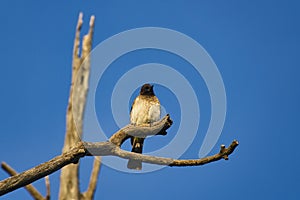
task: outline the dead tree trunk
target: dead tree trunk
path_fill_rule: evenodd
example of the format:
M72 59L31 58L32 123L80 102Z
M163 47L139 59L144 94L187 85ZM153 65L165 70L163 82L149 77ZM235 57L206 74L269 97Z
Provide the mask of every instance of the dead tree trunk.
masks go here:
M80 12L76 29L73 53L72 74L72 80L66 118L66 129L64 146L62 152L63 154L80 141L82 134L83 117L88 88L90 69L90 59L89 55L91 51L94 27L94 15L90 19L90 25L88 34L83 37L82 48L82 52L79 56L80 40L80 33L83 22L82 18L82 14ZM66 166L61 170L60 183L59 199L62 200L72 199L76 200L85 199L92 199L95 189L100 166L100 159L95 158L91 180L90 187L84 194L81 194L79 186L79 163Z
M99 157L95 157L88 188L85 192L80 192L79 181L79 159L85 156L116 156L125 159L131 159L153 164L172 166L198 166L217 161L223 159L227 160L229 155L233 152L238 145L238 143L235 139L227 149L223 144L220 150L217 154L203 158L186 160L180 160L151 156L124 151L120 148L123 142L131 136L135 136L146 137L150 135L165 134L167 129L172 125L172 121L168 115L150 127L136 126L130 125L126 126L114 134L108 141L104 142L91 143L81 141L83 122L83 117L88 89L89 84L90 64L90 54L92 47L92 43L94 27L94 15L90 19L90 24L88 34L83 37L81 56L79 55L80 41L80 33L83 22L82 19L82 13L80 13L76 29L73 53L72 74L72 79L66 117L66 127L65 140L62 154L46 162L32 168L19 174L15 171L7 164L3 162L1 166L11 177L4 180L0 181L0 196L8 193L21 187L25 187L34 199L46 200L50 199L50 184L47 175L61 169L59 199L62 200L92 200L94 196L101 164ZM46 177L46 183L47 193L44 198L30 183L44 177Z

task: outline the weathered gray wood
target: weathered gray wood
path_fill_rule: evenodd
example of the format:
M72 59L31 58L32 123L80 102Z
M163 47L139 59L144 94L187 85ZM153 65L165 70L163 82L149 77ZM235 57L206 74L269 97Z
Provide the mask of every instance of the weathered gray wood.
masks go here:
M82 135L83 117L86 101L87 94L89 86L90 64L90 53L92 49L92 41L94 29L94 22L95 18L93 15L90 19L90 25L88 34L83 37L82 48L82 52L79 56L80 42L80 33L83 22L82 17L84 16L80 13L76 29L74 45L73 51L72 74L72 79L66 118L66 129L64 146L62 152L66 152L73 146L80 141ZM67 166L61 170L60 182L59 199L64 200L70 199L77 200L82 199L83 196L80 191L79 184L79 163ZM99 164L92 166L98 168L92 170L98 173L102 163L98 162ZM98 174L94 173L93 174L98 177Z
M148 126L142 127L131 125L126 126L111 137L110 141L104 142L98 142L94 143L90 142L78 142L77 145L61 155L56 157L49 161L16 175L6 179L0 182L0 196L21 187L31 183L56 171L67 165L73 165L70 163L77 163L80 158L86 156L106 156L108 155L115 156L126 159L135 159L147 163L172 166L197 166L223 159L228 159L228 157L235 149L238 145L238 143L235 139L227 149L222 144L220 152L212 156L209 156L204 158L187 160L178 160L170 158L157 157L134 153L122 150L120 146L126 137L126 135L139 134L138 132L145 136L153 134L160 130L165 132L168 127L170 127L170 120L168 115L161 120L150 127Z

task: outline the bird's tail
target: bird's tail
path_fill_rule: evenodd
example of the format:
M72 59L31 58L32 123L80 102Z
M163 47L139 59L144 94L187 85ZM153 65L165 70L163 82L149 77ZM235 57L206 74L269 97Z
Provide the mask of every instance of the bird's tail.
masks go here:
M142 153L143 147L144 138L140 138L134 137L132 140L132 152L138 153ZM129 159L127 166L130 169L141 170L142 168L142 162L140 161L135 160L131 159Z

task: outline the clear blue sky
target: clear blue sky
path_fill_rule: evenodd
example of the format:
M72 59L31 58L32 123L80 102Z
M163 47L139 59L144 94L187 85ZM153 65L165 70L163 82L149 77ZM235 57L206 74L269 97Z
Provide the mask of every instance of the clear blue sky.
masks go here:
M300 162L298 154L300 137L299 130L300 92L299 67L300 23L299 2L295 0L287 1L234 1L230 0L204 1L157 1L100 1L96 2L76 1L71 3L58 1L47 1L1 1L0 12L1 29L0 34L1 53L0 104L0 160L8 163L18 171L22 171L48 160L61 153L64 138L65 124L65 113L69 91L74 33L79 11L83 11L85 23L82 31L87 31L88 17L93 14L97 17L94 38L94 46L113 35L129 29L150 26L163 27L179 31L191 37L201 44L211 56L217 65L224 81L227 97L227 114L223 132L211 154L218 152L220 144L229 144L234 139L239 139L240 145L228 161L220 161L200 167L169 168L146 174L130 174L113 170L103 165L96 194L96 199L111 199L111 194L117 199L141 198L146 199L179 199L183 198L196 199L299 199ZM123 56L120 61L130 63L136 55L138 62L133 65L151 62L171 63L177 58L157 52L144 52L140 57L138 52L129 56L128 61ZM86 189L92 159L84 157L81 161L81 183L82 191ZM192 145L182 158L196 158L203 138L200 131ZM57 199L59 184L59 172L50 175L52 199ZM24 189L20 189L6 195L1 199L31 199ZM205 99L200 106L204 110L202 131L207 129L209 100ZM33 184L45 195L44 180L39 180ZM176 121L176 101L169 105L175 109L170 111ZM0 180L6 178L7 174L0 169ZM172 136L160 137L167 142ZM165 94L159 99L166 102ZM110 79L116 79L111 72ZM183 68L183 73L190 73ZM114 123L110 129L115 130ZM177 126L175 120L174 131Z

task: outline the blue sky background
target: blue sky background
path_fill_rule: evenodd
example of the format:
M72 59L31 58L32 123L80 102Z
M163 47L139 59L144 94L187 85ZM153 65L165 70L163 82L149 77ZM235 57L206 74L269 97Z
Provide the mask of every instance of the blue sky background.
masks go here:
M75 27L80 10L84 13L84 23L83 31L87 31L89 15L96 15L96 23L93 46L113 35L129 29L148 26L164 27L179 31L193 38L205 48L217 65L224 81L227 97L227 115L223 132L211 154L218 152L220 144L230 144L233 139L239 139L240 145L228 161L220 161L200 167L168 168L148 174L130 174L117 171L103 166L100 176L95 199L122 199L136 198L151 199L178 199L182 198L197 199L299 199L300 163L298 158L300 95L299 66L300 24L299 1L231 1L169 1L106 1L90 2L84 1L62 2L14 1L1 1L0 12L1 29L0 34L1 53L0 104L0 160L8 163L20 172L48 160L61 153L64 139L65 125L65 115L70 85L72 52ZM152 62L187 64L174 56L154 51L131 53L117 61L111 69L116 69L118 64L127 66ZM162 101L169 105L168 110L175 122L168 136L150 139L146 151L154 150L155 142L160 145L169 141L178 127L176 123L179 118L177 102L173 99L170 104L167 98L176 99L166 88L157 86L157 94ZM204 95L200 105L202 110L199 134L182 158L196 158L209 120L210 114L208 92L204 89L198 95ZM92 159L84 157L81 161L81 187L84 191L88 182ZM59 172L50 175L52 199L57 199L59 186ZM6 195L0 199L31 199L24 189L20 189ZM107 87L100 87L96 97L107 96L112 86L107 83ZM45 195L44 180L39 180L33 184ZM103 105L99 102L97 112L99 116L110 115L109 111L102 111ZM113 73L107 72L107 79L115 80L118 72ZM116 130L115 125L107 119L107 129ZM192 74L187 67L182 67L182 73L187 75ZM205 84L199 79L196 88L205 88ZM0 169L0 180L5 179L8 175Z

